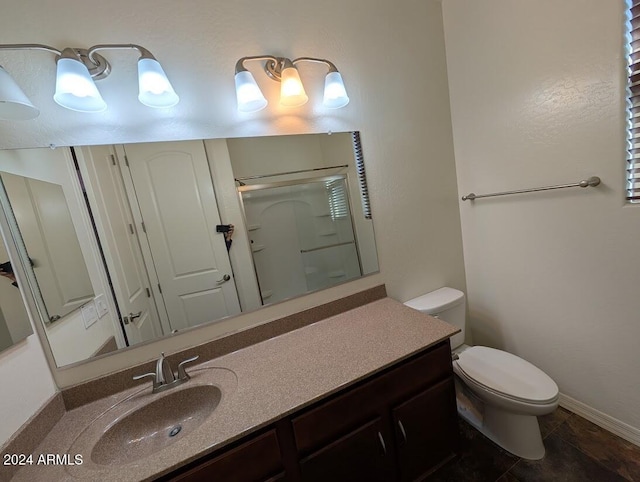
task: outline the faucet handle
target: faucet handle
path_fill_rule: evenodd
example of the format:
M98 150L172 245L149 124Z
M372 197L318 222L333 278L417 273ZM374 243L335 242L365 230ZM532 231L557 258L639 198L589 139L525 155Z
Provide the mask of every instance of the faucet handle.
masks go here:
M197 355L193 357L185 360L179 363L178 368L178 379L183 379L187 380L190 378L185 369L184 365L195 361L200 357Z
M159 385L169 384L176 380L175 375L172 370L169 364L168 360L165 356L163 352L156 362L156 379Z
M154 388L155 388L157 384L157 380L156 375L155 373L147 373L145 374L133 376L133 380L137 380L135 381L142 379L146 377L151 377L153 380L153 384Z

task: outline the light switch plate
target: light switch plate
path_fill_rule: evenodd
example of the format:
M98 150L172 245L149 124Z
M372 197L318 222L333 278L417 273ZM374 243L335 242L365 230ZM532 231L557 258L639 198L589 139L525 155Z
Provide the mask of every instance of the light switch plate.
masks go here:
M82 306L81 310L85 328L89 328L93 324L98 321L98 315L94 301L92 301Z
M109 311L109 309L104 295L102 294L95 298L95 302L97 313L99 318L101 318L106 315Z

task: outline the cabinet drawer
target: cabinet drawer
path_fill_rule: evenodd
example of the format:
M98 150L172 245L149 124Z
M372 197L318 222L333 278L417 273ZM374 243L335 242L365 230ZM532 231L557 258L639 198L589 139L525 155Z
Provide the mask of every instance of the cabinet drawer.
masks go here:
M356 481L379 482L389 481L393 466L391 449L384 437L384 431L381 419L377 418L300 461L301 480L305 482L352 482Z
M437 382L451 376L452 372L450 347L448 340L419 355L359 386L322 404L299 416L292 419L292 423L296 444L299 452L305 454L322 446L378 415L384 410L404 399Z
M280 473L282 469L282 465L279 446L275 429L265 433L198 466L188 471L171 478L171 482L208 482L212 481L239 482L277 481L285 480L284 475Z

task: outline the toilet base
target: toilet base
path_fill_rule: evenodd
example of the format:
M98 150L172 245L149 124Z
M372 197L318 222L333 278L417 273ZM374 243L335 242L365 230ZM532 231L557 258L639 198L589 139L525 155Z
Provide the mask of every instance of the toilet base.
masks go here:
M474 419L468 411L458 410L459 415L495 443L507 451L521 458L531 460L538 460L544 458L545 450L536 416L511 413L499 408L492 407L485 404L482 420Z

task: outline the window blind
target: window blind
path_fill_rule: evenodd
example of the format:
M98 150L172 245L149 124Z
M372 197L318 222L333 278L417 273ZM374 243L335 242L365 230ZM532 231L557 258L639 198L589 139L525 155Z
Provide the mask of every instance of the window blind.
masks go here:
M363 210L365 219L372 219L371 209L370 205L367 182L365 174L363 151L359 132L356 131L352 133L352 139L356 168L360 190Z
M627 187L627 200L631 202L640 202L640 0L629 0L627 4L629 8L628 13L628 84L627 94L628 126Z
M345 186L345 179L337 179L339 180L325 181L325 187L327 191L329 203L330 213L332 220L337 220L341 218L346 218L349 214L349 210L347 196Z

